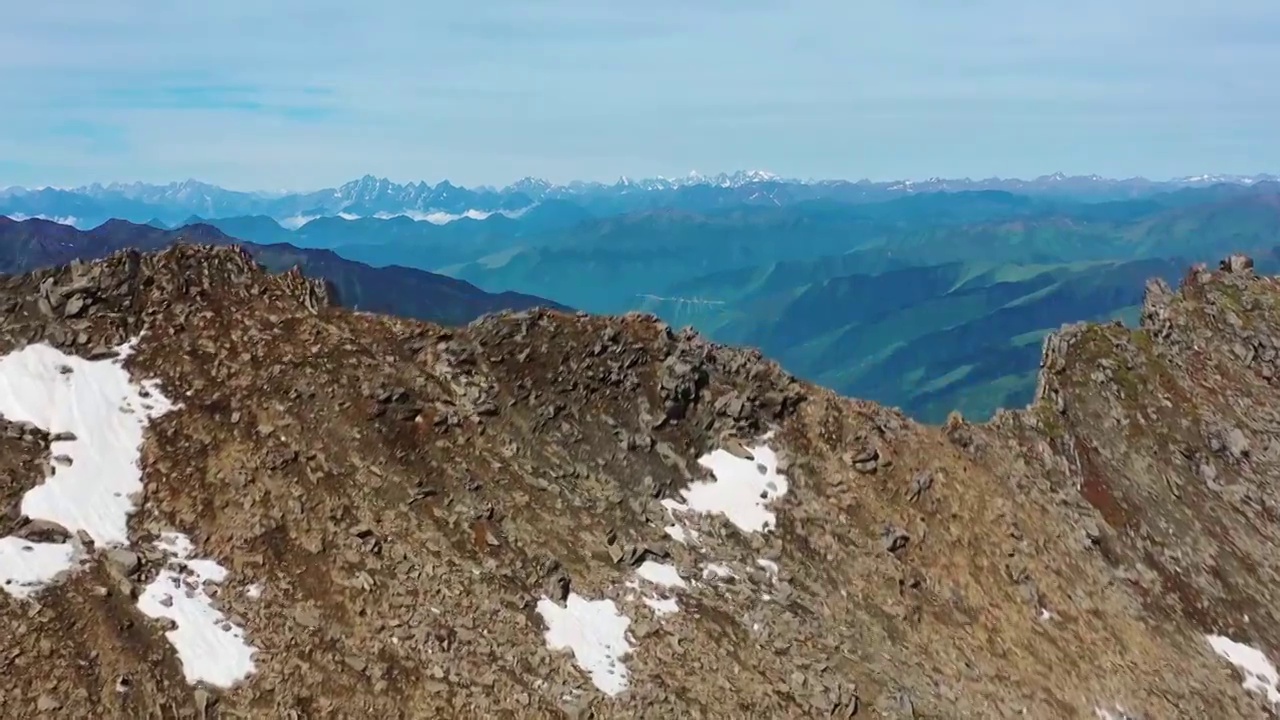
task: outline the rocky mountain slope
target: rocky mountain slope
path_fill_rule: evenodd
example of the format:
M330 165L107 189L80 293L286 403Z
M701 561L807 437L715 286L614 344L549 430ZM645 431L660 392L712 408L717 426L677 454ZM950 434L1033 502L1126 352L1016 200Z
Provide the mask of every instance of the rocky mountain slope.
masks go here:
M1266 718L1280 699L1272 658L1279 656L1275 486L1280 477L1280 399L1274 384L1280 331L1280 287L1235 257L1219 271L1193 270L1177 293L1156 281L1147 290L1141 329L1076 325L1048 338L1035 405L982 424L917 425L896 412L799 383L754 352L717 346L643 316L594 317L539 310L487 317L459 330L331 307L325 286L293 272L269 276L240 248L178 246L151 255L134 252L0 280L0 501L7 510L0 523L0 717L891 718Z

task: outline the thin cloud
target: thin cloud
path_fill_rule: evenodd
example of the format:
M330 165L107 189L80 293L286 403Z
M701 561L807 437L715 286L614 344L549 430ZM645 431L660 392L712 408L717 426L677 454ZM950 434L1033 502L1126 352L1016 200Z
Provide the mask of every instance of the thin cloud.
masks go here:
M1016 2L1010 0L783 3L777 0L623 3L495 0L480 7L383 1L292 0L175 6L155 0L115 3L68 0L57 4L19 3L0 28L0 90L7 99L0 123L0 185L197 177L238 187L315 187L371 172L408 179L500 184L529 173L562 180L762 166L800 176L1036 175L1054 170L1157 175L1273 170L1280 166L1280 145L1268 120L1280 111L1280 89L1257 70L1280 64L1280 5L1251 0L1213 6L1187 0Z

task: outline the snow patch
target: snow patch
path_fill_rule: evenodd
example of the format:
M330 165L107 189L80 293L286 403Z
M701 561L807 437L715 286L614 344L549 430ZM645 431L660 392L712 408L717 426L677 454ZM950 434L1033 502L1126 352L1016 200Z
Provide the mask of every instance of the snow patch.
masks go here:
M664 589L678 588L682 589L687 588L687 584L674 565L645 560L636 570L637 576L651 584L659 586ZM654 610L656 615L661 616L678 612L679 608L677 600L673 597L663 597L652 593L642 598L643 603ZM642 587L637 580L631 580L626 583L627 588L638 591Z
M227 571L220 564L213 560L197 559L191 557L194 551L194 546L186 535L178 532L167 532L161 534L160 539L155 543L156 547L171 555L178 563L189 567L203 579L216 583L221 583L226 579Z
M545 596L538 603L536 609L548 627L544 637L551 650L571 650L578 666L589 674L594 685L607 695L616 696L626 689L629 675L621 660L633 650L626 635L631 620L623 615L612 600L590 601L572 591L568 596L564 608Z
M1249 691L1263 693L1272 704L1280 704L1280 674L1265 654L1254 648L1219 635L1209 635L1206 639L1217 654L1237 667L1245 676L1243 687Z
M175 406L163 396L154 380L135 385L122 365L133 345L125 344L119 358L94 361L68 355L44 343L27 346L0 359L0 414L12 421L29 422L56 436L64 436L50 443L51 456L65 455L73 459L71 465L55 465L51 478L24 494L20 511L31 518L57 522L73 534L82 529L99 545L112 546L128 544L127 520L135 508L134 496L143 489L138 459L145 429L149 422Z
M664 532L678 542L685 545L696 543L699 535L696 531L689 529L677 524L673 524L665 527Z
M122 362L132 353L136 339L121 346L115 359L91 360L69 355L43 343L29 345L0 358L0 415L13 422L29 422L51 434L50 455L70 457L70 464L56 463L49 478L23 495L19 510L30 519L55 522L74 534L84 530L101 548L128 544L128 518L136 508L135 498L143 489L138 460L145 430L150 421L176 407L161 392L155 381L133 383ZM28 597L76 565L82 553L75 544L33 543L11 537L0 539L0 585L15 596Z
M652 593L648 594L643 593L641 582L633 578L623 584L628 590L625 596L626 601L634 601L638 599L655 611L656 615L661 616L677 612L679 607L675 598Z
M636 570L637 574L642 578L652 583L666 587L676 587L683 588L688 586L673 565L649 561L644 561Z
M776 515L767 508L768 504L786 494L789 488L788 479L777 471L777 457L773 450L763 444L748 448L754 459L744 459L724 449L715 450L699 459L699 464L711 470L715 479L710 482L696 482L681 491L685 503L668 499L663 501L663 506L674 512L690 511L707 514L722 514L743 532L765 532L776 526Z
M737 577L729 566L718 563L708 563L703 570L703 579L710 581Z
M165 533L155 546L171 554L168 564L143 591L138 600L138 609L151 618L170 618L177 626L164 634L177 653L187 681L192 684L203 682L219 687L228 688L257 671L252 657L257 650L245 640L243 629L235 626L217 609L204 589L204 583L222 583L227 575L227 570L213 560L191 559L192 546L188 538L178 533Z
M184 559L189 557L194 551L194 545L187 536L181 533L173 532L167 532L161 534L160 538L155 542L156 547L175 557Z
M27 541L10 535L0 539L0 585L11 595L19 599L30 598L61 575L74 569L82 558L79 548L71 543L41 543Z
M645 597L642 601L652 609L658 617L676 613L680 610L676 598L667 598Z

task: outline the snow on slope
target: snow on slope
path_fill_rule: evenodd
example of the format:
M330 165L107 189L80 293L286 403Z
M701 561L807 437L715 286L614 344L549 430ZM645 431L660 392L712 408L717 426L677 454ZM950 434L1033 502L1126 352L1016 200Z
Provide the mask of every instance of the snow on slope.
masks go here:
M253 659L255 649L246 642L243 629L235 626L214 606L213 599L203 590L206 583L219 584L227 578L227 570L214 561L192 558L193 547L189 539L180 533L165 533L156 545L171 555L168 564L145 589L138 599L138 609L149 617L171 619L177 627L165 633L166 637L174 647L182 664L185 677L189 683L203 682L220 687L229 687L256 671Z
M135 508L134 496L143 489L137 457L147 423L169 411L173 406L153 382L134 384L122 366L133 344L121 346L119 358L93 361L65 354L46 344L34 344L0 358L0 414L10 421L31 423L51 434L50 455L70 457L70 464L55 463L50 477L23 495L21 512L31 518L56 522L73 534L82 529L99 545L116 546L128 544L128 518Z
M633 650L626 635L630 620L620 612L612 600L589 601L576 593L569 593L564 608L544 596L537 604L537 610L548 627L545 636L549 648L553 650L570 650L581 668L587 672L598 689L611 696L616 696L627 688L627 671L621 660Z
M789 485L786 478L778 473L777 455L765 445L749 448L752 459L743 458L724 449L719 449L699 459L699 464L713 471L714 481L694 483L680 492L687 502L682 503L672 500L664 500L663 505L673 512L692 512L723 515L744 532L763 532L772 528L776 521L775 514L766 507L769 503L787 493Z
M80 550L73 544L45 543L31 542L20 538L9 536L0 539L0 586L11 595L20 599L26 599L33 596L48 583L76 566L80 559Z
M1272 705L1280 705L1280 673L1266 655L1257 649L1220 635L1210 635L1206 639L1216 653L1238 668L1245 676L1242 686L1247 690L1264 695Z
M50 435L50 453L55 459L49 478L24 493L20 511L29 518L58 524L73 535L82 531L100 548L129 546L128 521L143 487L138 458L148 423L175 408L153 380L135 384L123 365L137 340L119 346L117 357L95 361L68 355L44 343L34 344L0 357L0 415L9 421L32 423ZM138 598L138 609L148 616L173 620L177 626L165 635L176 650L188 681L228 687L254 672L254 648L244 641L244 631L231 625L204 591L204 584L222 582L227 571L212 560L193 559L191 542L179 533L167 533L157 546L171 557L168 564ZM80 540L63 543L31 541L11 535L0 539L0 587L18 599L29 599L87 560L87 552Z
M789 486L787 478L778 472L778 455L768 446L761 444L748 449L751 458L743 458L722 448L699 458L699 463L713 472L714 481L694 484L683 491L688 505L665 499L663 503L671 513L721 514L745 533L766 532L774 526L776 517L764 506L785 494ZM537 604L537 610L548 627L545 637L550 650L571 650L578 666L589 674L597 689L612 697L621 694L627 687L627 670L622 661L634 650L626 633L631 620L609 599L591 600L571 591L562 606L544 595ZM674 564L645 560L635 570L635 576L624 584L632 591L642 591L642 581L658 588L661 595L645 592L639 599L660 618L679 612L679 602L669 593L690 588ZM706 564L703 580L722 579L736 574L726 566L715 562ZM681 525L666 527L667 533L683 543L696 542L700 534ZM775 577L779 567L771 560L762 559L758 562ZM636 593L630 593L627 600L636 599Z

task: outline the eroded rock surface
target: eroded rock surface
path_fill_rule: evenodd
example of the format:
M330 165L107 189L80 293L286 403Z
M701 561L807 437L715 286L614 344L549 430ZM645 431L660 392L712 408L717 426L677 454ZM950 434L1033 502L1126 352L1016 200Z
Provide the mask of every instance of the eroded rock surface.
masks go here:
M1264 718L1273 706L1206 638L1221 635L1280 660L1276 612L1277 482L1280 478L1280 287L1239 258L1191 272L1181 290L1150 285L1141 329L1078 325L1049 338L1036 403L982 425L920 426L894 411L799 383L755 352L720 347L647 316L593 317L538 311L490 316L458 330L332 308L323 287L294 273L268 276L237 249L179 246L151 256L123 252L100 262L0 279L0 355L41 341L72 355L97 358L138 337L125 366L136 380L155 380L175 407L151 422L140 455L144 484L125 547L88 547L82 567L26 600L0 591L0 709L2 717L203 718L441 717L446 718L1038 717ZM189 683L164 621L139 612L137 596L175 561L157 550L172 532L190 538L190 554L225 567L225 578L203 586L218 610L254 647L253 672L228 688ZM32 523L12 509L52 466L47 432L0 422L0 536ZM690 509L690 486L714 481L708 466L770 478L753 486L772 521L750 525L734 514ZM574 652L570 629L547 630L576 610L616 617L609 652ZM694 504L705 510L721 500L701 485Z

